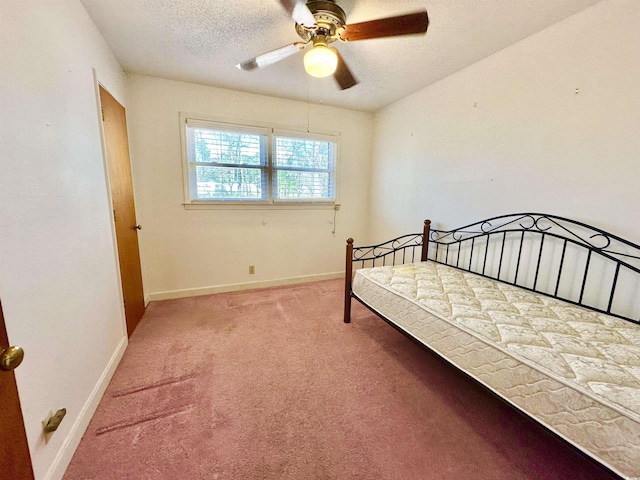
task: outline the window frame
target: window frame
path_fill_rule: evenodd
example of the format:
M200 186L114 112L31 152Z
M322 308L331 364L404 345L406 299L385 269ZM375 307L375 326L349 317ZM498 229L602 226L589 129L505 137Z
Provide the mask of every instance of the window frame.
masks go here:
M306 208L310 209L335 208L338 204L338 173L340 145L340 133L325 131L302 131L291 127L218 118L181 112L180 117L181 147L183 170L184 209L210 209L281 208ZM260 168L263 188L265 187L265 198L255 199L198 199L195 171L196 166L226 166L216 162L206 163L191 161L196 151L191 137L188 133L188 128L207 128L218 131L228 131L234 133L245 133L261 135L261 156L266 156L266 162L258 166L246 166L250 168ZM332 156L329 169L320 169L329 173L332 198L275 198L276 178L278 170L293 171L298 169L275 166L276 137L325 142L331 142ZM303 168L298 171L316 171ZM241 165L227 165L235 168Z

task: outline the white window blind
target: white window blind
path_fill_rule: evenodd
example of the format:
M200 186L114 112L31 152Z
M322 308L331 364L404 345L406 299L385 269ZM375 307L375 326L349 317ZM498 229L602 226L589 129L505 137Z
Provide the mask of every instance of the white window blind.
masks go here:
M268 166L267 155L267 129L255 129L238 126L219 124L187 119L187 141L188 145L190 200L236 201L260 201L268 198L268 185L266 171Z
M274 180L274 196L280 200L292 200L296 201L305 200L335 200L335 170L336 142L327 139L303 137L276 131L274 135L274 152L273 159Z

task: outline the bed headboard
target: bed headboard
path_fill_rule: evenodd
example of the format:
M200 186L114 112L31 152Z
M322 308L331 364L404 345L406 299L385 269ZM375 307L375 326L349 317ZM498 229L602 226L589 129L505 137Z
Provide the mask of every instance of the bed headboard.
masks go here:
M640 246L607 232L580 222L553 215L536 213L519 213L494 217L451 230L432 229L430 220L426 220L423 233L405 235L379 245L353 248L353 240L347 247L347 257L361 266L385 265L429 260L448 265L608 314L640 324Z

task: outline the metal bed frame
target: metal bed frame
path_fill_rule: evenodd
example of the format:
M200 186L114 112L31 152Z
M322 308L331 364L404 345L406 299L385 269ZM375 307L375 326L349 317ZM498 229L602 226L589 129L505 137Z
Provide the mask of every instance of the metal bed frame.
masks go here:
M379 266L416 262L418 251L420 261L434 261L597 311L640 324L640 246L608 232L584 223L553 215L537 213L518 213L494 217L451 230L431 229L431 220L425 220L422 233L404 235L380 244L354 247L352 238L347 239L345 278L344 322L349 324L351 313L351 298L361 301L352 290L354 267Z
M521 213L498 216L451 230L431 229L431 220L425 220L423 232L405 235L377 245L355 247L352 237L347 240L346 255L344 322L351 323L351 298L357 300L391 326L423 348L430 348L363 301L352 290L354 267L380 266L429 261L445 264L460 269L626 320L634 324L640 324L640 246L605 231L580 222L552 215L536 213ZM589 455L582 454L586 460L597 464L613 477L621 478L618 474ZM572 448L577 447L543 425L546 430ZM480 382L490 394L500 401L511 404Z

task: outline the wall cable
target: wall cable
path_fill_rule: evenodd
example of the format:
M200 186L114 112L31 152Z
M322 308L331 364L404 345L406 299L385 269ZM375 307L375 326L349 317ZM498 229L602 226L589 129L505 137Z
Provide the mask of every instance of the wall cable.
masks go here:
M336 228L336 222L337 212L337 208L338 207L334 206L333 225L332 233L335 238Z

